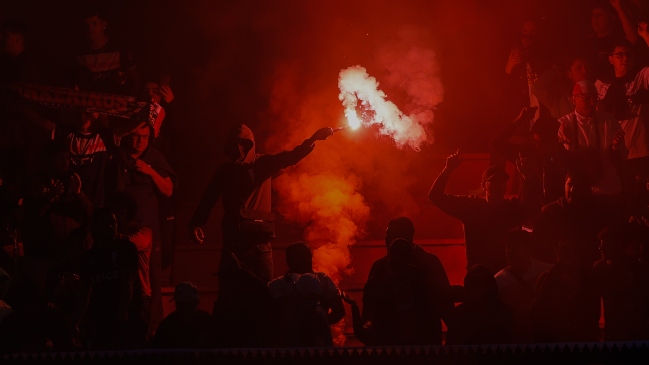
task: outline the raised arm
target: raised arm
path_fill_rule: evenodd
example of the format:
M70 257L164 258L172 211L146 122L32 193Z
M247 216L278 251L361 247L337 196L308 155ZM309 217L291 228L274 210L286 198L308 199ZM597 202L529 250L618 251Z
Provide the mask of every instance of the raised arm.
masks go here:
M626 8L622 6L622 0L610 0L611 5L616 11L624 32L625 33L625 37L631 44L635 44L638 40L638 34L637 29L632 19L630 12Z
M463 204L463 200L468 198L447 194L445 192L446 186L453 171L459 167L462 162L462 158L458 150L457 152L447 157L446 164L444 168L438 176L432 186L429 192L428 197L439 209L452 216L459 218L463 211L466 211L466 204Z
M254 165L255 175L255 179L264 180L274 175L283 169L296 164L310 153L312 152L317 141L323 141L335 133L333 128L326 127L318 130L301 144L297 146L292 150L286 151L271 155L265 155L260 157Z

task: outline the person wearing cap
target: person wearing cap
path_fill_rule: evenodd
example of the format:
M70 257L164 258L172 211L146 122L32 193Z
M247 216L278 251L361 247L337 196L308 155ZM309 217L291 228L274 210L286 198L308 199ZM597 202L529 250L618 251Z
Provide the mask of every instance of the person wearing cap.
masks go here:
M482 174L481 186L485 193L485 197L452 195L444 193L451 174L461 165L462 159L459 151L447 157L445 166L434 182L428 194L429 199L441 210L447 214L460 220L463 225L467 264L466 269L476 264L483 264L495 274L507 265L504 237L507 230L522 227L524 221L530 216L536 214L537 209L536 204L528 204L516 198L509 199L505 197L509 176L503 168L497 165L489 166Z
M154 335L152 342L152 347L157 348L208 348L211 344L211 332L212 316L206 311L199 308L200 300L199 290L196 285L191 282L182 282L176 285L173 297L171 299L175 304L176 309L163 319Z
M574 85L572 100L575 106L575 111L559 118L558 138L567 152L562 155L566 168L570 170L580 170L590 181L591 186L595 195L617 196L622 190L622 184L617 169L623 158L627 154L624 142L624 132L612 114L597 110L598 101L599 97L594 82L583 80Z

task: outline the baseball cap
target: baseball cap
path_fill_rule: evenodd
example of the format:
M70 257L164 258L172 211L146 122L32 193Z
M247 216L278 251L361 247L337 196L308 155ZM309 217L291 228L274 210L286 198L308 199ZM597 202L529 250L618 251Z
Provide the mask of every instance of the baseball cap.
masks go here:
M189 302L193 300L199 299L199 292L197 286L190 282L182 282L176 285L174 295L170 301L174 300L178 302Z
M502 167L491 165L493 166L490 166L483 172L482 177L482 182L484 183L491 180L496 178L500 178L506 181L509 179L509 175L506 172Z

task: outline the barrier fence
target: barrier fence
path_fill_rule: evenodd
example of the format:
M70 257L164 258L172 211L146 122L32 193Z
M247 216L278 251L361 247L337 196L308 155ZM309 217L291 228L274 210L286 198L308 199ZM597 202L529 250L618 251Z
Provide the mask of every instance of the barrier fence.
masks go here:
M127 364L135 363L144 364L225 364L239 365L266 364L350 365L369 364L376 365L417 364L568 364L649 364L649 341L635 342L561 343L512 345L398 347L360 347L314 348L258 349L185 349L110 351L64 352L38 353L4 355L0 361L4 364L39 364L48 363Z

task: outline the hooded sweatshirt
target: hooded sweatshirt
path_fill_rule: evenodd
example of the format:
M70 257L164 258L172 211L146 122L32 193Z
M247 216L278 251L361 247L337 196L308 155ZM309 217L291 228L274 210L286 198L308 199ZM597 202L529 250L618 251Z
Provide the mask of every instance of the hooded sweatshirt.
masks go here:
M240 209L248 209L271 213L271 178L283 169L296 164L313 150L313 145L307 140L290 151L285 151L275 154L256 154L254 135L246 125L241 124L230 131L226 145L226 153L240 143L247 144L249 148L244 155L234 161L222 163L217 169L210 183L204 193L191 221L191 226L202 226L206 223L215 204L221 198L224 211L222 222L222 227L224 246L230 248L235 248L237 241L238 222Z

